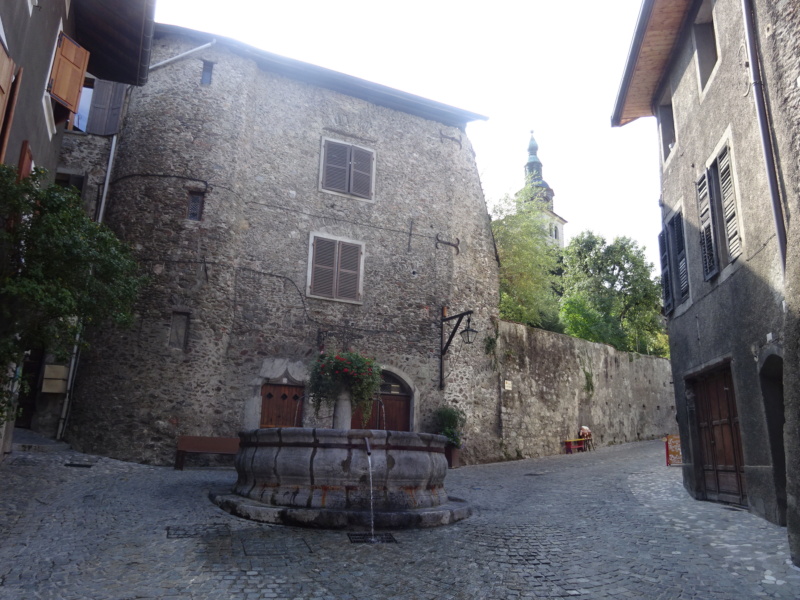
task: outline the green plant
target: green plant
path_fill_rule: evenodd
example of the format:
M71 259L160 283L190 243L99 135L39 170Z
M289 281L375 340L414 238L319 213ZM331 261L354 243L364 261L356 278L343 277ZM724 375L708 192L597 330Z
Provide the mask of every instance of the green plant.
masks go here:
M82 327L110 321L119 325L131 324L138 291L145 279L138 274L138 265L130 248L105 226L92 220L86 213L76 190L45 183L46 172L38 168L28 177L19 179L14 168L0 164L0 317L0 423L14 416L11 411L20 385L19 370L25 351L42 348L60 360L66 359L72 351Z
M320 354L310 368L310 375L307 390L317 415L321 404L333 405L342 391L349 391L351 395L351 403L354 410L361 410L365 422L369 420L375 395L380 391L381 381L381 366L372 358L366 357L356 352L333 352Z
M583 372L585 377L585 381L584 390L588 395L590 399L594 392L593 373L583 368Z
M459 449L463 442L463 428L466 423L466 415L463 410L456 407L448 406L441 406L435 411L434 416L437 430L439 434L447 437L449 443Z

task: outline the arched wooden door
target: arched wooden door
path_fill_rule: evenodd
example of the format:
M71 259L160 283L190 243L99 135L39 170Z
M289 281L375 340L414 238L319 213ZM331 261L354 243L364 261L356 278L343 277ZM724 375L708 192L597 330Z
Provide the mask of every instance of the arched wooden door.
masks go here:
M287 385L263 384L262 389L262 403L260 423L260 428L291 427L298 427L302 425L303 411L304 390L303 386Z
M351 423L352 428L380 429L396 431L411 431L411 402L412 394L410 389L401 379L385 370L382 374L383 383L381 387L380 401L374 400L371 416L366 425L363 424L361 411L354 411Z

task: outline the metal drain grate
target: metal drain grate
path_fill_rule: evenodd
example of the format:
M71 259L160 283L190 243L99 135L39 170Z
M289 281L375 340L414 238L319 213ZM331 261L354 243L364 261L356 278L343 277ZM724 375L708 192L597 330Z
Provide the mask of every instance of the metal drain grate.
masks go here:
M351 543L398 543L391 533L379 533L373 535L369 533L348 533L348 536Z

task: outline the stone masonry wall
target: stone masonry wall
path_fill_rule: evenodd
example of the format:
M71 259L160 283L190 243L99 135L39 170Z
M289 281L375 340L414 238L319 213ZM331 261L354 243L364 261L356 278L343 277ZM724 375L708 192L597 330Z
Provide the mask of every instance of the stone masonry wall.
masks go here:
M563 451L563 440L575 438L581 424L591 428L595 445L608 445L655 438L678 432L670 364L666 359L618 351L609 346L502 321L498 325L496 343L493 353L499 398L497 407L500 417L500 429L497 436L499 458L512 459L552 455Z
M787 236L784 343L785 368L783 374L784 407L783 442L785 453L786 493L786 518L790 551L794 564L800 566L800 391L800 292L800 230L798 218L800 211L800 168L797 161L800 150L800 68L797 58L800 54L800 6L795 2L784 0L757 0L756 4L756 17L762 56L763 78L772 119L772 134L777 158Z
M470 143L461 130L270 72L259 66L258 57L234 45L219 44L151 72L147 86L132 90L109 195L106 222L133 246L150 281L137 306L137 322L131 330L100 329L89 333L91 349L83 354L67 438L79 449L142 462L168 463L173 457L177 435L229 435L258 426L263 383L303 383L306 367L320 348L356 350L372 356L412 388L412 429L430 431L432 410L445 401L481 411L491 372L489 358L478 347L464 349L448 366L448 388L439 391L438 358L441 306L453 313L474 309L473 327L487 331L497 306L497 269L488 217ZM364 295L360 304L317 299L307 295L310 236L315 232L364 243ZM320 155L324 138L367 147L376 153L375 198L371 202L326 192L319 188ZM154 41L153 64L202 44L189 35L165 34ZM184 347L170 347L169 338L175 314L189 315L188 341ZM189 192L206 194L202 221L186 219ZM200 85L204 59L214 64L211 85ZM323 424L306 405L303 424ZM458 242L457 248L436 241Z

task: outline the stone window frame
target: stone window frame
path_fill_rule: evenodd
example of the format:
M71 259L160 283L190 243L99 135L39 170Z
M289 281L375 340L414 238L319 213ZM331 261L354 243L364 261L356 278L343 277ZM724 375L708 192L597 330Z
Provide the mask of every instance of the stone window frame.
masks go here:
M167 340L167 344L168 348L186 352L188 348L191 323L191 310L176 307L171 311L170 320L169 332ZM179 319L183 321L183 327L181 339L177 339L179 331L177 326Z
M213 71L215 62L203 59L202 61L203 65L200 84L202 86L210 86L212 82L213 76Z
M365 243L345 237L333 235L325 232L311 231L309 238L306 296L311 298L363 305L364 270L365 258ZM324 242L333 242L335 247L331 263L327 265L320 261L317 255L317 240ZM358 251L357 266L355 270L346 268L342 263L342 249L352 249L357 246ZM340 285L343 276L351 275L356 273L357 281L354 286L351 282L347 288L355 293L349 294L342 292ZM326 289L326 277L324 273L331 270L330 293ZM353 256L345 257L352 263ZM329 253L321 258L326 259Z
M321 140L318 191L369 202L375 202L376 162L376 151L370 148L328 137L323 136ZM359 176L363 177L367 175L366 171L357 169L356 162L353 155L361 155L355 158L370 159L368 186L355 180ZM341 164L337 165L329 159L332 150L347 151L346 165ZM343 181L336 177L336 169L346 169ZM368 191L363 189L369 187Z
M695 15L692 25L692 39L699 90L702 99L708 89L720 63L719 38L716 31L716 20L714 14L715 0L703 0Z
M187 192L187 197L186 214L185 219L189 221L199 222L203 221L205 206L206 193L201 190L189 189Z

